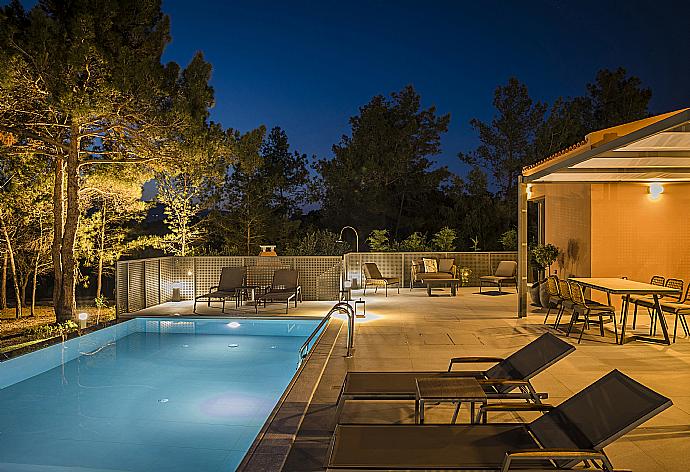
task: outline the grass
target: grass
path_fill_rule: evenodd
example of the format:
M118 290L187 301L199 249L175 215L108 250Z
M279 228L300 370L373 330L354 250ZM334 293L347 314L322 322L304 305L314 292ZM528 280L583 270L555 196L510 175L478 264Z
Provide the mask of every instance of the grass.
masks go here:
M34 334L29 333L28 330L46 325L54 324L56 320L52 306L40 306L35 308L35 316L28 316L30 310L27 308L23 309L23 315L20 319L15 318L15 312L14 308L5 309L0 312L0 353L37 343L44 339L36 339ZM96 323L98 309L94 306L78 307L79 312L85 312L89 314L87 324L91 325ZM114 307L101 308L100 319L101 323L115 318L115 311Z

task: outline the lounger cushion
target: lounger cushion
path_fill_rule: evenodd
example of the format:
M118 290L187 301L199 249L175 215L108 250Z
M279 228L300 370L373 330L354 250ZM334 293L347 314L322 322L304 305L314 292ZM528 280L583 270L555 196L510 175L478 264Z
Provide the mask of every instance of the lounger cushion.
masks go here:
M509 280L514 282L515 278L511 276L511 277L490 276L482 276L481 275L480 280L485 281L487 281L496 283L504 281L508 281Z
M435 469L454 468L479 469L499 469L507 452L522 449L533 449L539 447L523 425L490 424L481 425L340 425L336 427L332 452L328 461L328 468L401 469Z

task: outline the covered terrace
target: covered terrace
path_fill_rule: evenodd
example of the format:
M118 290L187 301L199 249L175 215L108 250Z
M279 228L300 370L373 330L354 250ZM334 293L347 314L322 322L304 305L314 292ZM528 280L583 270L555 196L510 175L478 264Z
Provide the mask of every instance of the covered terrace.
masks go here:
M553 243L562 251L557 261L551 268L560 277L622 277L647 283L654 274L690 282L690 176L690 109L683 109L587 134L583 141L524 169L519 181L519 227L518 231L519 269L518 315L527 316L528 260L528 210L537 212L538 243ZM611 301L620 308L620 296ZM594 298L603 296L593 293Z

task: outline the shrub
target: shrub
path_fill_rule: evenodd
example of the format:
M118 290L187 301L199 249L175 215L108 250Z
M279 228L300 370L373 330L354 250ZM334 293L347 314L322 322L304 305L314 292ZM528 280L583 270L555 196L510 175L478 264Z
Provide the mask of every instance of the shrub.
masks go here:
M424 235L419 232L414 232L404 240L400 244L400 251L407 252L423 252L429 250L429 246Z
M388 230L380 229L374 229L370 234L367 240L369 247L372 252L388 252L392 250L391 243L389 235Z
M505 250L510 250L508 251L517 250L518 245L517 240L517 231L513 228L505 232L500 236L499 240Z
M447 252L451 252L455 250L455 240L457 236L456 231L448 227L444 227L433 236L432 241L432 246L434 250L439 251Z

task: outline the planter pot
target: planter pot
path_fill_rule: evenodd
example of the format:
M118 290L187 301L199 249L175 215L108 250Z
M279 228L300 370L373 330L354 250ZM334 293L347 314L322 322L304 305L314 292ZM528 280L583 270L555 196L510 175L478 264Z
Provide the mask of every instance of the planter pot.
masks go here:
M548 293L547 284L543 280L540 284L539 289L539 295L540 303L542 307L547 308L549 307L549 303L550 297Z
M540 285L543 285L539 282L535 282L530 286L529 290L530 298L532 302L532 304L539 306L541 305L540 296Z

